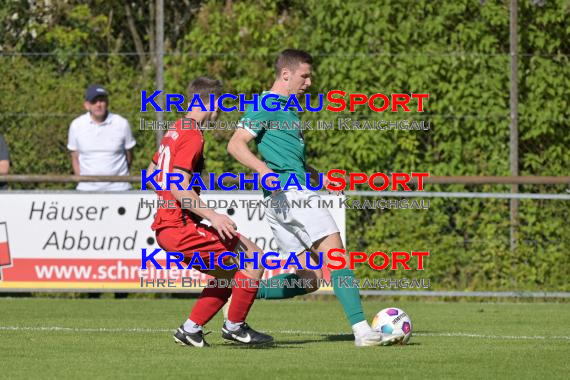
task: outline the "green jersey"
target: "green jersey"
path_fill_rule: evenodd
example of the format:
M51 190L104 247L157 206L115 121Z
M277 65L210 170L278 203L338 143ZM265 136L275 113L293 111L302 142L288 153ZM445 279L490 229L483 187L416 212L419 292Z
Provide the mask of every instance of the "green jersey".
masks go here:
M274 107L272 103L280 103L280 110L271 112L264 110L261 104L262 98L271 92L264 92L259 96L258 111L253 111L253 106L249 104L243 117L240 121L243 127L254 136L260 154L268 167L280 175L281 187L286 184L290 173L294 173L302 186L306 187L305 150L303 133L300 120L295 110L290 109L284 112L283 108L288 101L288 97L279 95L279 99L268 98L265 103L267 107ZM270 196L270 192L263 189L264 197ZM291 188L297 188L293 184ZM283 176L280 174L288 174Z

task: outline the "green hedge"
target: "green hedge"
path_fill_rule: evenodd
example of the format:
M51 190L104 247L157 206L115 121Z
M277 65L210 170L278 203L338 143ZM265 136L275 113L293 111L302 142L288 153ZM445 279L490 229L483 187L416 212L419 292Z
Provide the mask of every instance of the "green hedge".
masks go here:
M270 88L274 55L286 47L300 47L315 54L313 94L336 89L364 93L431 93L424 114L376 114L362 107L354 113L306 113L303 120L335 120L340 117L361 120L400 120L413 118L432 122L430 131L315 131L306 133L309 161L322 171L334 168L370 173L380 171L428 171L434 175L509 175L509 103L510 71L508 2L468 0L450 1L264 1L232 2L204 2L192 19L184 36L169 48L186 54L166 55L166 91L183 94L190 79L205 74L222 79L228 92L249 94ZM569 290L569 201L522 201L520 205L520 232L515 253L509 249L509 200L449 199L431 199L431 210L352 210L347 212L348 249L371 251L430 249L425 271L405 273L408 277L429 277L435 289L472 289ZM82 93L89 82L105 83L111 91L111 110L130 118L137 141L135 171L146 167L154 148L154 133L138 130L139 117L153 117L140 113L140 89L153 89L152 68L143 68L129 56L69 56L66 51L93 51L92 39L108 21L108 13L98 13L98 8L74 4L74 12L68 12L57 29L48 30L35 40L34 50L58 52L57 56L39 57L4 56L0 57L0 129L10 144L15 173L72 173L65 145L69 122L82 111ZM568 2L560 0L544 2L521 1L519 12L519 86L520 174L525 175L567 175L570 162L569 103L570 84ZM230 132L215 131L207 135L207 171L243 171L224 149ZM510 191L507 186L429 186L430 191ZM564 186L522 186L521 192L565 192ZM379 273L360 266L360 276L402 276L401 272ZM237 120L239 113L222 114L223 120ZM172 120L182 114L169 113L165 118ZM115 40L121 29L109 32ZM55 185L32 185L36 188L51 188Z

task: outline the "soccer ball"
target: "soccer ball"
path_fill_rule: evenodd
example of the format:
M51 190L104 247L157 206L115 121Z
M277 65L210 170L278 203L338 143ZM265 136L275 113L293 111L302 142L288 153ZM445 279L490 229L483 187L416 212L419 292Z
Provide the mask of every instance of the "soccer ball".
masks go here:
M406 344L412 336L412 323L410 318L405 311L394 307L390 308L387 308L380 311L376 314L372 322L372 328L383 333L394 334L399 334L404 333L405 335L401 343L402 344Z

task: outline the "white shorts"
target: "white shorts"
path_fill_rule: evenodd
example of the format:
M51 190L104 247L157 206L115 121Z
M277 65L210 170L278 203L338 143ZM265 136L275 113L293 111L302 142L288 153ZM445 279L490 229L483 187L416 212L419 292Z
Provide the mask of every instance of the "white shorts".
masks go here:
M339 232L337 225L328 209L319 207L320 196L315 191L303 190L288 190L275 193L270 200L278 201L281 206L286 201L291 207L284 206L279 208L268 207L265 214L270 227L276 240L280 250L281 257L288 257L291 251L300 254L309 250L313 243L327 236ZM311 208L303 207L310 204Z

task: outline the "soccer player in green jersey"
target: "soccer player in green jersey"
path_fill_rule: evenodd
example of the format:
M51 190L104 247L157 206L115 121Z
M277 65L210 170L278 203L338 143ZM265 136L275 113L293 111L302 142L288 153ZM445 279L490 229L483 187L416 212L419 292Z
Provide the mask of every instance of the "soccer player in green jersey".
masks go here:
M301 50L288 49L281 52L276 62L276 78L269 93L275 94L273 102L281 102L279 111L271 112L264 110L260 103L256 112L250 104L241 120L243 128L237 129L228 145L228 152L242 164L259 173L261 177L269 173L277 173L281 184L285 184L291 173L296 175L303 189L294 189L270 192L264 189L264 198L271 197L281 204L307 201L313 208L267 208L266 217L282 253L297 252L300 262L306 262L306 255L310 254L313 258L320 252L327 252L333 249L345 249L338 228L328 209L318 208L319 195L314 191L306 190L306 173L311 173L311 178L318 177L318 172L307 164L305 157L305 146L302 129L290 127L299 123L299 118L294 108L283 109L289 99L290 95L301 96L311 84L312 56ZM347 278L346 283L351 284L354 277L353 271L347 268L331 271L334 292L341 304L355 336L355 346L389 345L401 341L404 335L385 334L372 330L365 317L361 304L358 288L341 284L341 279ZM265 298L288 298L305 293L305 289L276 289L266 288L259 290L259 294ZM307 268L294 274L286 274L278 276L282 280L288 278L311 277L322 278L322 271L311 272ZM252 153L248 145L254 139L263 161ZM280 123L284 128L267 128L271 121ZM327 186L329 182L324 176L323 187ZM267 178L268 185L276 179ZM326 254L323 257L327 265L328 261ZM260 102L267 91L258 98Z

